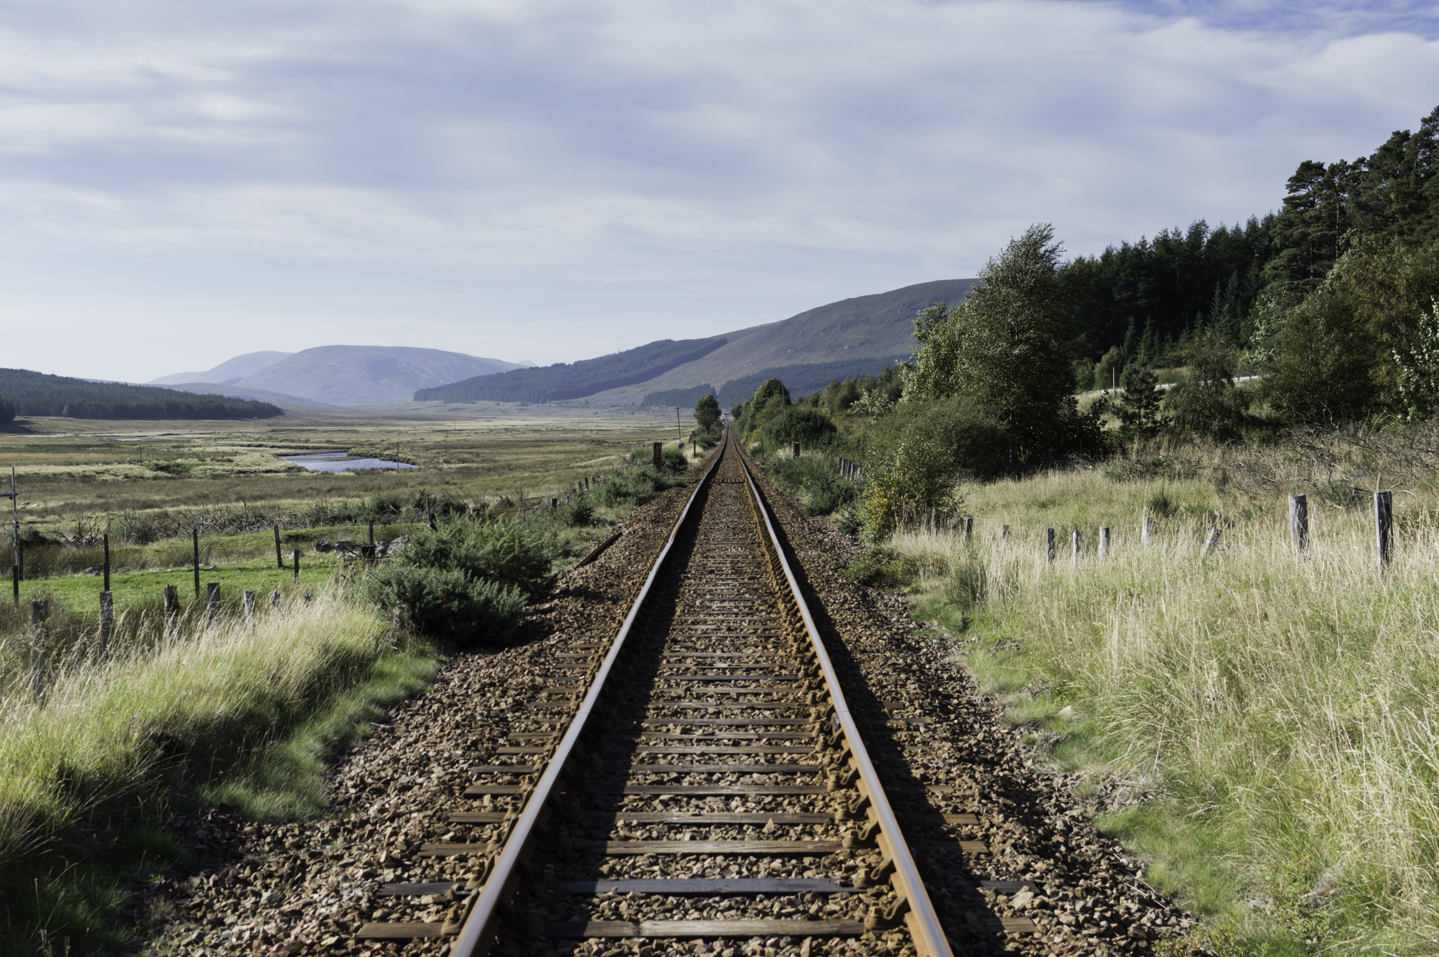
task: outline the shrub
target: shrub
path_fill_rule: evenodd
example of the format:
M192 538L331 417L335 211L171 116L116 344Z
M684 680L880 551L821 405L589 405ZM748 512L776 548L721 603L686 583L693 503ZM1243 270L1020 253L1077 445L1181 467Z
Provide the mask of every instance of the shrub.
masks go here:
M867 550L840 573L846 577L861 584L872 587L900 587L909 583L917 576L919 569L917 561L889 547L875 547Z
M587 526L593 522L595 511L594 504L588 495L580 494L574 496L570 502L562 504L556 509L556 516L569 527L578 527Z
M662 468L664 472L674 475L683 475L688 469L691 463L681 449L665 447L662 451Z
M423 529L416 532L399 557L400 564L443 570L457 569L470 581L489 580L515 588L531 599L542 597L553 586L555 579L550 566L558 551L554 538L534 524L519 518L510 517L486 523L478 523L462 519L451 519L441 522L435 530Z
M607 475L592 492L593 500L603 506L642 505L650 501L660 492L683 483L664 472L656 472L650 465L638 468L629 468Z
M764 442L767 447L777 449L786 448L797 442L807 449L826 448L831 445L837 435L837 429L827 415L815 409L789 405L777 414L764 428Z
M386 564L374 570L364 581L363 592L367 600L384 611L402 603L409 612L410 620L418 631L433 638L454 640L501 634L513 627L525 609L525 593L517 587L488 580L472 580L460 568L442 568L400 564Z

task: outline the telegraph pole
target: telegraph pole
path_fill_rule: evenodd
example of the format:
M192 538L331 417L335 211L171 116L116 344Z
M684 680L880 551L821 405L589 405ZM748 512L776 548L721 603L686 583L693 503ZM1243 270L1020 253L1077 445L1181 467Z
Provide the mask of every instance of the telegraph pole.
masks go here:
M677 439L682 445L683 438L680 414L681 410L679 406L675 408L677 419Z

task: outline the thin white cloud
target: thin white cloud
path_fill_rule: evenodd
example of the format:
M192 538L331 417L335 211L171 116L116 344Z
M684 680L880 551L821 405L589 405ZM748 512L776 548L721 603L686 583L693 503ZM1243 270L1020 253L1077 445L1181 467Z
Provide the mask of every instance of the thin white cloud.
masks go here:
M1418 4L1382 10L1269 3L920 2L920 0L218 0L19 4L0 30L0 321L21 302L79 326L111 301L129 315L214 314L221 334L250 349L320 345L345 318L378 334L425 315L425 334L449 328L479 354L550 361L686 334L686 319L733 328L831 300L933 278L971 275L1008 236L1050 220L1074 253L1199 219L1233 222L1277 207L1287 175L1304 159L1354 158L1398 128L1414 128L1439 88L1435 17ZM92 375L159 376L172 366L201 368L214 354L78 350L29 342L12 360L0 330L0 362ZM246 314L244 334L224 332L220 318ZM255 329L272 329L283 341L253 341ZM136 372L104 371L106 363L135 363ZM80 299L71 276L93 277Z

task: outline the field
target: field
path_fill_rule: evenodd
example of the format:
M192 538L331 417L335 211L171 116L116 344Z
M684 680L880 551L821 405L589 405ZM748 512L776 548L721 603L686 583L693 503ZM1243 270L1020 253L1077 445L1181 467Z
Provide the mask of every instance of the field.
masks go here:
M1055 768L1079 774L1076 795L1151 866L1145 879L1175 894L1205 920L1199 939L1223 954L1419 954L1439 947L1439 582L1432 573L1439 550L1439 486L1415 452L1361 437L1264 449L1200 448L960 489L976 527L971 543L956 528L919 528L897 534L891 544L915 560L917 614L952 633L967 664L1009 707L1009 715ZM1371 490L1394 485L1395 561L1383 572L1377 566ZM1309 495L1310 547L1298 555L1288 530L1286 491ZM1100 525L1112 528L1111 552L1102 559L1095 553ZM1155 517L1155 536L1146 548L1140 530L1144 515ZM1045 533L1056 531L1057 556L1049 563ZM1077 567L1070 547L1076 530L1083 547ZM1213 528L1221 533L1216 549L1203 547Z
M8 574L0 619L0 953L55 954L135 947L144 940L146 915L134 891L184 861L165 829L174 812L226 800L250 816L294 818L323 812L327 763L396 701L419 690L451 651L391 625L345 586L364 566L316 546L320 539L367 542L371 520L379 542L411 534L434 512L494 508L536 521L560 542L558 563L571 562L628 510L622 503L595 509L592 523L565 523L548 505L622 466L632 449L676 436L673 412L475 404L397 415L391 410L346 410L246 423L144 423L25 420L0 433L0 466L15 467L27 569L18 608L10 603ZM340 450L416 464L415 470L329 474L303 472L279 455ZM109 643L101 647L98 596L104 534L109 534L116 621ZM222 608L215 624L194 592L192 529L200 531L200 584L220 583ZM166 585L179 586L179 619L167 625L160 596ZM49 614L43 634L31 634L30 600L48 598ZM247 588L260 594L253 627L241 617L240 597ZM280 525L285 568L277 567L273 527ZM292 567L295 550L303 553L298 581Z

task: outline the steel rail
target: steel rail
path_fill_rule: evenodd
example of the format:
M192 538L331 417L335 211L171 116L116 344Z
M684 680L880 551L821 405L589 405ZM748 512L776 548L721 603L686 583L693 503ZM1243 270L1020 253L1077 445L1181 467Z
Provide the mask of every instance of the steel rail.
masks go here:
M913 942L921 954L931 957L952 957L952 950L876 772L863 744L857 724L849 710L838 677L782 547L767 507L754 481L746 456L740 451L739 458L750 494L763 523L808 635L833 703L836 719L843 730L852 759L870 802L870 811L888 845L888 854L895 867L894 879L908 904L904 917L914 938Z
M604 689L605 684L644 603L701 491L709 484L724 455L722 451L695 487L629 610L574 717L536 786L530 793L523 809L464 921L450 950L451 957L485 957L498 930L502 908L513 891L519 867L527 855L566 765Z

